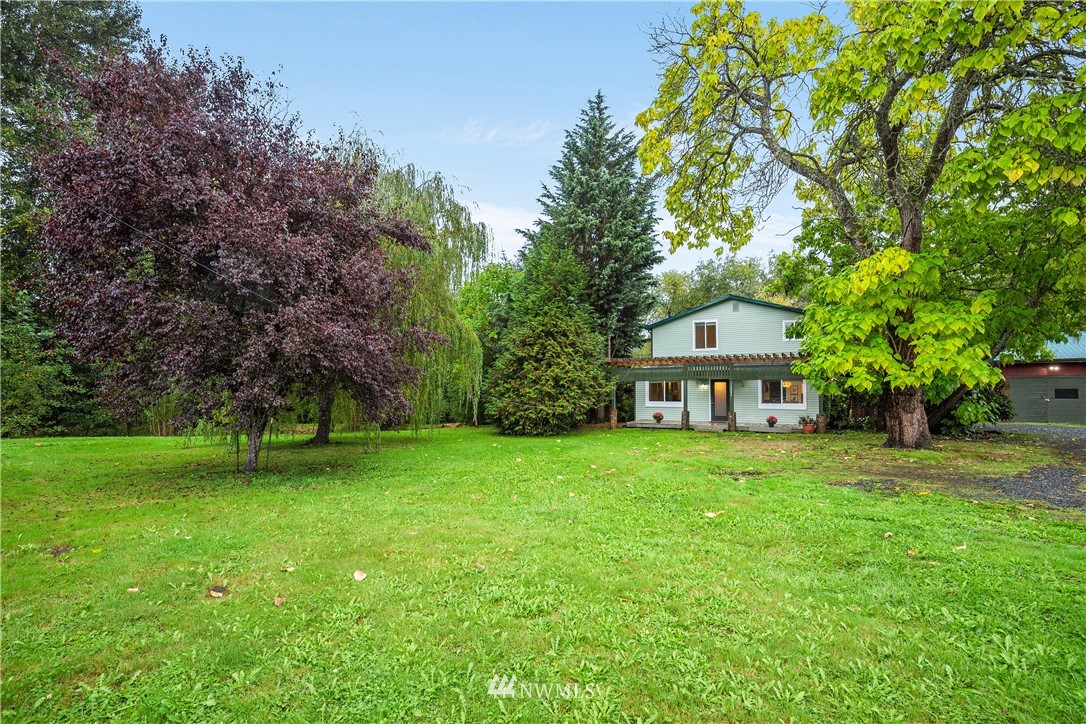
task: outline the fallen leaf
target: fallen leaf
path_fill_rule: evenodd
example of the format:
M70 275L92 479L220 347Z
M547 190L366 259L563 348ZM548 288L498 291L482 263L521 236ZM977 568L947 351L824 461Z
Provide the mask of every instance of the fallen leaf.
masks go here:
M971 502L973 504L978 504L979 502L978 500L974 499L972 499Z
M928 561L926 562L930 565L936 566L940 565L940 563L936 561Z
M724 514L725 511L717 511L713 512L706 512L704 515L709 518L714 518L720 515Z
M293 572L296 568L292 566L287 566L280 569L282 572L289 573Z
M224 586L214 586L209 591L209 595L214 598L222 598L227 590Z
M916 551L911 549L910 548L907 552L908 555L910 556L914 556L916 555Z
M926 490L924 491L919 491L915 494L919 496L920 496L932 494L930 490Z
M627 557L623 557L621 560L622 563L627 563L629 562L629 558Z
M884 539L888 539L892 537L892 532L886 532L884 535Z
M849 607L851 611L857 612L861 610L859 606L854 604Z
M417 531L407 531L407 534L413 536L418 534Z
M138 593L140 588L136 587L132 587L127 589L128 594L129 593Z
M94 554L100 554L102 551L102 549L91 549L91 553Z
M366 579L367 575L366 573L360 570L356 570L353 575L356 581L362 581Z
M486 566L480 563L476 562L473 564L475 568L481 571L486 569Z
M955 550L965 550L967 547L966 543L955 547Z
M274 604L276 607L280 607L285 602L285 598L284 598L280 596L276 596L274 599Z
M569 497L576 497L576 496L575 492L571 491L569 493Z

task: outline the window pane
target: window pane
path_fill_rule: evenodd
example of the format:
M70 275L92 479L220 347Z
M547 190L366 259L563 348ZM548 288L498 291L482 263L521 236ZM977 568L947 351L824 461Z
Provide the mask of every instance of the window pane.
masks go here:
M1054 388L1054 399L1063 399L1074 400L1079 399L1079 390L1076 388Z
M662 402L664 397L664 384L660 382L650 382L648 386L649 392L648 398L650 402Z
M798 381L782 381L782 401L787 404L803 404L803 383Z
M763 380L762 385L762 403L777 404L781 402L781 380Z
M666 383L665 400L669 402L682 402L682 381L672 381Z
M717 348L716 322L712 323L707 323L705 326L705 348Z
M703 323L695 323L694 328L695 339L694 340L694 349L703 349L706 347L705 340L705 328Z

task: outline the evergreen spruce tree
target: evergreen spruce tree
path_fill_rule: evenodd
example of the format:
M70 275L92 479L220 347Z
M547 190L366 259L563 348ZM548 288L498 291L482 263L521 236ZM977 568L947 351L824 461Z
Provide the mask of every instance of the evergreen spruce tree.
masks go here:
M536 229L524 232L530 247L544 241L570 250L585 270L586 283L581 301L587 304L594 318L596 333L611 342L612 356L625 356L641 344L643 322L653 306L654 266L662 261L653 232L655 222L653 192L654 180L640 175L634 134L617 129L599 92L581 113L581 121L567 133L561 157L549 173L554 185L545 185L539 200L543 207L543 218L536 222Z
M602 402L610 389L610 382L602 366L603 340L593 329L592 315L579 299L583 295L584 270L568 249L539 241L524 254L524 271L514 291L510 321L488 381L487 413L503 433L517 435L548 435L564 433L583 421L586 410Z

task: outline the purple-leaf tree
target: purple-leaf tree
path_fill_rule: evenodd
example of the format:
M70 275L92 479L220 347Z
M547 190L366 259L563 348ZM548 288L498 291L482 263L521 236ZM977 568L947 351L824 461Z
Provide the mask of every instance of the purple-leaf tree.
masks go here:
M103 398L116 410L132 416L166 395L175 395L185 424L226 413L249 438L245 470L256 470L262 435L272 415L287 404L291 393L313 393L333 383L362 401L374 421L392 422L408 412L403 390L419 373L403 361L409 351L426 348L434 339L418 329L403 329L403 308L412 284L410 270L392 271L383 252L391 243L426 249L425 239L409 221L377 210L370 196L378 169L338 164L326 148L299 134L297 118L282 114L276 86L258 84L238 61L218 62L195 50L172 59L163 45L146 44L139 55L108 60L78 83L93 120L88 127L69 126L66 145L37 158L36 167L56 201L45 228L50 294L61 314L62 329L83 356L98 363L104 374Z

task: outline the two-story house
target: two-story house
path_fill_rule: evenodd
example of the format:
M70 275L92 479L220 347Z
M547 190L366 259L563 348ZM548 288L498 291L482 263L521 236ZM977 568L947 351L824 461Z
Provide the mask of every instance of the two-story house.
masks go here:
M791 370L791 363L798 359L800 341L789 336L788 329L803 314L801 309L733 295L729 295L645 326L651 335L652 357L609 360L617 381L636 383L636 426L656 425L652 414L662 412L665 427L680 426L685 411L692 428L725 428L732 412L738 429L765 425L766 417L775 416L781 429L798 424L801 416L815 417L820 411L820 396L802 377Z

